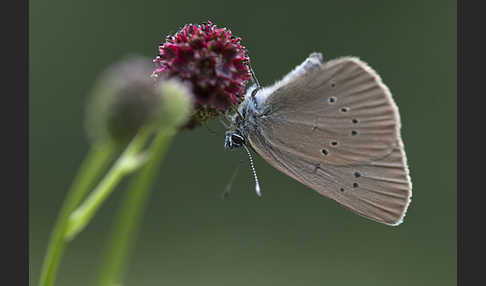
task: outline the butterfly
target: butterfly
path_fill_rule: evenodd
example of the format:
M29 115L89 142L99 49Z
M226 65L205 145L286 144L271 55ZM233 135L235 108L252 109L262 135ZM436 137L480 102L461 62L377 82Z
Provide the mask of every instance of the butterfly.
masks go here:
M289 73L281 80L268 87L260 88L258 82L247 90L247 93L232 119L232 128L225 133L225 148L230 149L244 147L250 156L250 162L253 169L253 163L248 146L275 168L321 194L336 201L343 206L366 218L389 225L398 225L402 222L411 199L411 181L403 144L400 133L401 124L398 109L387 86L383 83L379 75L366 63L355 57L344 57L323 62L321 53L312 53L308 58ZM258 179L255 173L256 191L260 195Z

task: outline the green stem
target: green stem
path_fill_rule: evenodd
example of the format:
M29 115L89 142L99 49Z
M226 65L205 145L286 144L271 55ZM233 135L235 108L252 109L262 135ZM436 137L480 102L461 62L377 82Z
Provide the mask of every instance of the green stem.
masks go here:
M131 181L126 192L124 200L118 214L117 219L107 244L107 251L103 259L101 268L98 279L98 286L108 286L121 285L127 262L133 248L142 216L145 208L144 207L149 196L151 188L156 172L159 168L169 146L175 132L171 131L161 132L155 138L150 148L151 158L135 177Z
M139 153L144 146L153 128L146 127L141 130L132 140L128 146L102 180L81 205L70 214L68 221L68 225L65 233L65 237L67 240L71 240L81 231L82 231L91 220L101 205L112 192L124 176L125 176L133 172L146 162L147 154Z
M92 186L94 181L98 178L100 174L105 168L115 153L116 149L109 141L96 143L91 149L81 165L70 189L64 201L49 240L48 246L42 267L39 286L50 286L54 284L55 279L60 260L64 251L65 245L64 234L67 227L68 219L69 214L72 212L85 196Z

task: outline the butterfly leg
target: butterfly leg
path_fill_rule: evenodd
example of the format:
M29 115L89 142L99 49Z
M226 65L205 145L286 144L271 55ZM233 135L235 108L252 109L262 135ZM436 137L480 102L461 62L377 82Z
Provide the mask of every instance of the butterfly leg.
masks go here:
M227 129L230 129L232 125L233 120L229 114L228 113L224 113L220 111L219 112L219 120L223 126ZM228 122L226 123L223 119L227 120Z
M224 122L220 117L219 119L220 123L224 126L225 129L230 129L230 126Z

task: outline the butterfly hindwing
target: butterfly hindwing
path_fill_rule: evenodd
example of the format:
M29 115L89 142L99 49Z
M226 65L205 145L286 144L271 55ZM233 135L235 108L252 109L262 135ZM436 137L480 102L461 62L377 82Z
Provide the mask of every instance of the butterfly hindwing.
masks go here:
M256 118L255 128L249 128L248 137L253 148L274 167L322 194L337 201L346 207L370 219L392 225L400 223L407 208L411 194L411 185L402 141L400 137L400 121L397 108L387 87L382 83L381 79L367 64L356 58L346 57L323 63L313 61L311 66L304 64L270 88L271 93L262 92L265 109L264 115Z

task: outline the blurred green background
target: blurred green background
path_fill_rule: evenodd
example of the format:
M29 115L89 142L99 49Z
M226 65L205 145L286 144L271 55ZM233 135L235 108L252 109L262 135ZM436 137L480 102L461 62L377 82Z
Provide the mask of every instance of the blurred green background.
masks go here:
M314 51L322 52L326 60L345 55L359 56L377 70L390 88L399 107L403 125L402 131L413 183L413 199L404 223L398 227L390 227L363 219L274 169L260 158L256 158L256 167L261 181L264 200L258 200L254 192L252 175L248 169L241 168L229 200L221 200L220 195L239 161L247 159L245 152L224 152L223 147L224 131L218 122L212 122L209 128L218 131L216 136L204 128L178 135L161 169L146 211L137 246L127 274L126 285L442 285L456 285L456 1L282 1L271 4L263 1L116 1L30 0L30 285L36 285L49 234L70 183L89 146L83 124L86 98L97 77L108 65L130 53L155 58L158 43L187 23L199 23L208 19L233 31L248 49L259 80L264 85L272 84ZM90 285L94 282L101 252L124 190L119 188L103 207L95 219L79 237L69 245L60 267L57 285Z

